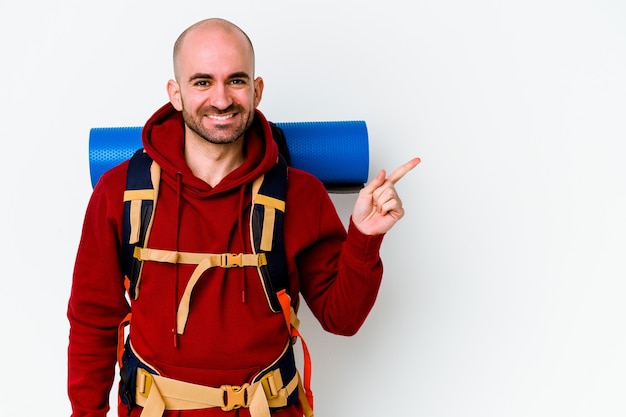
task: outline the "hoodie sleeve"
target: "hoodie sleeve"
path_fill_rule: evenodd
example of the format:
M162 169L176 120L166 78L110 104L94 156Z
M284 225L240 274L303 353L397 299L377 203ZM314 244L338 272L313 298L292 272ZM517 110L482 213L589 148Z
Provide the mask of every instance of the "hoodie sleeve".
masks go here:
M125 169L118 168L103 175L95 188L86 211L81 237L76 258L67 314L70 326L68 353L68 392L73 412L72 417L104 417L109 409L109 394L114 380L116 359L118 326L129 311L129 307L125 297L123 279L119 260L121 224L123 205L122 198Z
M347 232L337 213L334 205L323 185L315 180L303 178L301 184L299 176L291 174L289 190L293 192L292 198L288 198L286 214L290 219L286 229L291 234L284 239L290 242L296 240L300 248L295 256L295 267L301 292L311 311L326 331L341 335L353 335L359 330L374 305L382 279L383 267L379 252L384 235L369 236L361 233L350 220Z

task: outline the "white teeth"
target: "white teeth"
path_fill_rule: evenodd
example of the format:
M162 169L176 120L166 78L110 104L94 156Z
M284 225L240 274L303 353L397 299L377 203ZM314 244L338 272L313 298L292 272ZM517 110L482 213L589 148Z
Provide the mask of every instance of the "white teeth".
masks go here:
M208 117L213 119L220 120L225 120L232 117L232 114L227 114L229 115L209 115Z

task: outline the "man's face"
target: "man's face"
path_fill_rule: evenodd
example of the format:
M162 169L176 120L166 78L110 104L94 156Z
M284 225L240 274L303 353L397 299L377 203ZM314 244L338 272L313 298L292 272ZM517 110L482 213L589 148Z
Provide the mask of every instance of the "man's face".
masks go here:
M181 110L187 129L187 134L195 134L206 141L217 144L225 144L237 141L251 124L254 116L254 111L260 101L263 85L262 78L254 79L254 58L251 48L244 38L237 33L214 30L209 32L200 30L188 34L179 53L176 65L176 82L170 81L168 89L172 103L177 110Z

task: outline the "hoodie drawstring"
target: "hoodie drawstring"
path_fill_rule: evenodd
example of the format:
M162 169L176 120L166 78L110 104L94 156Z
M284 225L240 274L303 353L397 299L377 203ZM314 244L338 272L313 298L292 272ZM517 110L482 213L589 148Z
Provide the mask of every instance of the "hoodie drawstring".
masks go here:
M177 253L180 249L179 241L180 233L181 209L182 199L182 173L178 171L176 175L177 181L177 195L175 233L175 249ZM174 298L174 311L176 312L178 308L178 295L179 273L179 266L177 263L175 267ZM172 329L174 340L174 347L178 349L179 343L177 330L177 314L174 317L174 326Z
M245 235L244 228L245 226L243 218L243 209L239 211L238 215L239 233L242 245L245 249ZM247 302L246 295L246 284L245 273L242 268L240 272L241 280L241 301L243 305ZM243 207L243 203L247 187L241 187L239 195L240 201L239 207Z

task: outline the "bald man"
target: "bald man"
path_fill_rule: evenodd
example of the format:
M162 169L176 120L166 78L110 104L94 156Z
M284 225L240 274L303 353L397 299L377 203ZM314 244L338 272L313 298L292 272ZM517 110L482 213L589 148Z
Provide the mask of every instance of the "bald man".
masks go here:
M86 212L74 272L68 310L70 329L68 356L68 390L74 417L104 417L109 409L109 393L114 379L116 361L120 367L118 416L267 417L274 414L289 417L313 416L313 400L308 373L309 357L304 343L304 374L296 369L292 345L299 334L295 314L301 297L326 331L345 336L356 334L368 315L377 296L383 272L379 251L385 233L405 214L394 184L420 162L415 157L389 175L384 170L360 191L346 231L322 183L307 172L286 166L274 139L271 125L258 109L264 87L263 79L256 76L253 44L243 30L223 19L207 19L194 24L182 33L174 44L174 79L167 82L168 103L155 112L142 129L143 159L150 162L151 185L157 192L146 231L130 228L145 238L133 240L134 272L126 266L125 216L142 212L131 209L133 192L128 190L136 175L129 160L102 175L95 187ZM275 250L258 247L259 222L275 231L264 236ZM265 189L277 190L279 198L263 195ZM262 206L263 215L254 214Z

